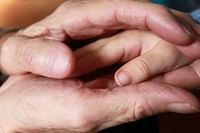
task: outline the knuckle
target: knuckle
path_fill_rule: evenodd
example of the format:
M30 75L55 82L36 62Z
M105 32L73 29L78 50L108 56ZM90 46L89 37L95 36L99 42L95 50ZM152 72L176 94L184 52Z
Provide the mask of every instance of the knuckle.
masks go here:
M133 114L136 120L139 120L148 116L151 116L155 114L155 112L148 101L144 98L142 100L138 100L135 105L135 110L134 114Z
M146 97L144 93L140 93L140 95L138 95L136 99L133 103L128 105L128 107L125 112L124 115L125 113L125 120L123 121L127 122L136 121L152 115L156 114L156 112L149 101L144 97ZM136 89L139 91L139 88Z
M123 24L124 19L123 21L123 19L126 14L127 9L125 7L122 2L124 1L118 0L112 0L111 3L113 6L113 15L112 13L115 23L118 24Z
M137 70L142 74L145 79L146 76L146 78L151 75L151 68L149 63L147 62L149 61L145 61L147 60L143 58L139 58L135 60L135 64L138 69Z
M125 115L124 119L125 117L124 122L129 122L136 121L137 120L135 116L135 102L132 104L128 104L131 106L129 107L128 105L127 110L126 108L124 115Z

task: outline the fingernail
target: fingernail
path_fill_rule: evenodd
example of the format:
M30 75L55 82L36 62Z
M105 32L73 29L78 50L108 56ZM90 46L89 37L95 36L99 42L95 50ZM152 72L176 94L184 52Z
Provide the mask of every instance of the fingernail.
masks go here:
M124 86L129 84L132 83L133 80L132 77L129 72L128 72L124 70L120 72L119 72L116 77L117 77L117 79L120 84L120 85Z
M190 26L185 27L187 26L183 26L184 31L191 36L194 37L194 32L191 28Z
M171 103L173 104L169 104L167 107L168 111L170 111L176 113L199 113L200 111L200 109L193 106L187 103Z
M183 25L177 17L177 16L172 13L171 14L172 16L176 22L188 35L192 36L191 32L184 26L186 25Z
M51 71L54 73L60 74L66 71L68 66L68 58L67 54L66 54L63 52L54 52L50 58L50 61L49 62Z
M189 27L184 27L185 32L189 34L194 38L199 38L199 36L196 32L192 30L192 28L188 26ZM195 41L195 39L193 39L191 43Z

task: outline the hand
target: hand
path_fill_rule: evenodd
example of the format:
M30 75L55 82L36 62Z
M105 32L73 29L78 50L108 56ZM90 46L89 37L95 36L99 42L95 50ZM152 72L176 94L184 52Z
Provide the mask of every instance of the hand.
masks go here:
M193 95L186 91L163 83L153 82L146 82L139 84L134 84L123 87L117 87L113 79L104 78L98 79L88 82L83 82L77 79L56 80L29 74L30 75L11 76L0 89L0 104L1 132L9 133L20 132L46 132L50 131L71 132L96 132L104 129L110 127L124 123L138 120L144 117L154 115L163 112L192 113L199 112L200 105L198 100Z
M152 77L161 73L167 73L174 70L189 64L192 63L195 58L200 56L199 48L200 46L195 43L188 46L178 47L182 52L181 52L173 45L165 41L153 33L148 31L130 30L129 31L125 31L114 36L102 39L99 40L75 51L75 53L77 60L77 67L73 76L75 77L89 73L98 69L118 63L125 64L120 68L119 68L115 74L115 81L120 85L126 85L132 83L138 83L147 80ZM171 79L174 83L180 81L179 78L183 79L181 72L178 77L174 75L175 80ZM188 78L191 77L196 83L200 82L198 77L196 76L196 80L194 80L194 76L187 76ZM182 80L183 81L179 84L185 85L183 84L190 80ZM195 71L197 75L199 71ZM182 53L183 51L186 55Z
M75 60L76 60L73 53L70 48L66 46L67 45L62 42L56 41L43 38L29 38L12 34L13 36L7 38L7 36L4 36L3 41L6 40L2 47L1 54L1 62L2 70L6 73L10 75L15 75L22 74L30 72L36 74L46 76L57 78L63 78L69 75L73 70L75 66Z
M127 29L131 29L136 28L142 30L151 30L168 41L177 44L185 44L191 41L192 38L185 32L181 24L175 19L174 15L179 18L179 16L175 14L173 15L170 10L160 5L154 4L150 2L137 0L125 0L121 1L111 0L110 1L104 0L78 0L76 1L68 1L63 4L51 15L44 20L31 26L23 31L21 34L30 37L44 37L55 40L64 41L68 38L77 39L82 39L91 38L96 36L101 35L111 30ZM198 28L193 22L192 26L199 30L199 26ZM177 39L177 35L184 40Z
M170 72L161 74L156 76L149 80L160 82L163 82L174 86L189 90L194 91L198 90L200 86L200 69L199 67L200 63L200 59L196 59L191 63L183 67Z
M104 0L86 1L80 0L82 1L68 1L60 6L52 15L20 32L16 35L4 41L1 52L1 65L7 74L23 74L28 72L54 78L62 78L69 77L74 69L75 65L75 59L71 50L63 43L61 41L69 42L71 40L92 38L104 34L121 29L132 29L151 30L170 42L177 44L189 44L193 40L191 36L186 33L181 24L177 21L170 11L162 6L154 4L149 2L125 0L121 1L109 0ZM183 21L197 33L199 33L199 27L195 25L192 21ZM180 19L186 17L189 19L185 14L180 14L173 11L176 17Z

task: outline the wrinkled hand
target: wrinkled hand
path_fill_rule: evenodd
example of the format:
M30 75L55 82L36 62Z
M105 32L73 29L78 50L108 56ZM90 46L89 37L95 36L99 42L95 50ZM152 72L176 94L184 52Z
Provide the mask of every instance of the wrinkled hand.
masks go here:
M69 42L72 40L90 38L106 34L117 31L120 29L130 29L151 30L166 40L175 44L190 44L192 40L192 37L186 33L182 26L184 24L195 32L199 34L200 31L198 26L193 23L186 14L183 14L172 11L177 18L184 21L177 21L170 11L162 6L151 3L150 2L127 0L118 1L114 0L89 0L87 1L81 0L79 1L68 1L61 5L54 13L43 20L23 30L3 43L1 54L1 67L9 74L23 74L28 72L54 78L64 78L69 76L73 72L75 65L75 61L76 61L72 52L62 41ZM182 22L182 24L178 23Z
M165 112L190 113L199 112L199 102L193 95L186 91L163 83L153 82L145 82L137 85L135 84L129 85L125 87L117 87L113 79L104 78L98 79L88 82L83 82L77 79L56 80L29 74L30 75L11 76L2 87L0 91L0 109L1 111L0 115L1 121L1 132L9 133L20 132L46 132L50 131L71 132L95 132L110 127L121 124L126 122L135 121L148 116L154 115L158 113Z
M109 30L128 29L136 28L142 30L151 30L168 41L176 44L180 44L187 43L191 38L184 30L180 22L177 21L174 16L170 11L170 10L160 5L154 4L150 2L135 0L109 0L111 1L103 0L79 0L75 1L71 0L73 1L68 1L63 4L51 15L44 20L40 22L33 25L22 32L21 34L26 36L33 37L44 37L55 40L64 41L66 38L81 39L91 38L102 34L109 31ZM197 29L200 29L193 23L192 25ZM178 39L177 36L178 36L183 40ZM190 26L191 22L187 25ZM179 18L179 14L177 17Z

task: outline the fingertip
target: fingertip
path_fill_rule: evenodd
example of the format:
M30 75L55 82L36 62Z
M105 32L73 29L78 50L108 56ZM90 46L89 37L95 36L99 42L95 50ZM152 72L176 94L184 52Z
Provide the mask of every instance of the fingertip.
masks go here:
M149 100L153 100L155 101L151 108L159 109L158 110L158 112L170 112L186 114L194 113L198 113L200 110L200 103L197 97L196 97L191 93L180 88L166 84L165 84L158 82L145 82L140 84L141 85L146 85L141 89L145 92L148 92L147 95L149 99Z
M160 36L168 41L173 44L180 45L187 45L193 42L194 41L193 36L189 30L183 26L179 24L174 24L174 26L172 25L168 27L165 28L167 29L163 29L160 33L160 31L156 31L158 35L159 33L160 35ZM175 27L177 28L174 28Z
M196 113L200 112L200 104L199 100L196 96L189 92L184 90L184 89L179 88L175 87L171 87L172 90L170 92L170 88L169 91L168 96L169 96L166 100L170 97L172 97L168 100L169 102L166 107L167 111L178 113L188 114L191 113Z
M169 32L169 36L167 40L170 40L172 37L172 41L168 41L171 42L173 44L180 45L184 46L185 45L191 44L194 40L194 36L192 35L190 31L185 28L182 28L182 29L175 31L177 32L173 35L175 36L171 36ZM171 34L173 32L172 30Z
M186 93L189 95L185 95L185 99L183 98L178 97L180 98L178 99L183 99L169 104L166 107L166 109L171 112L178 113L186 114L195 113L199 113L200 111L200 103L198 99L199 98L197 98L193 95L189 93Z
M175 15L172 14L172 18L174 18L174 23L172 20L172 24L170 28L169 27L169 31L172 31L170 32L174 34L172 34L168 33L169 37L169 39L172 38L172 39L171 43L179 45L186 45L191 44L194 40L194 35L192 30L191 27L190 27L179 20L178 19Z
M185 45L190 44L193 40L193 35L184 27L182 23L168 8L159 5L155 5L158 7L154 7L158 10L153 10L153 13L154 15L149 14L147 18L146 17L147 25L148 27L162 38L171 43L179 45ZM160 12L156 12L159 10L160 10Z
M132 75L126 70L120 70L116 72L115 75L115 79L116 83L120 86L125 86L131 84L133 81Z
M183 103L173 103L168 105L167 106L167 110L171 111L169 112L180 113L186 114L189 113L199 113L200 112L200 108L195 106L189 105L191 104Z
M76 61L75 56L71 50L72 49L70 49L66 47L64 51L57 50L55 53L54 52L50 58L48 65L50 69L49 69L48 73L45 73L49 76L53 78L55 78L62 79L70 76L73 72L75 68Z
M28 64L32 64L32 67L29 67L29 71L35 74L36 74L51 78L62 79L68 77L74 70L76 62L75 56L72 50L65 44L64 43L52 40L45 39L45 41L44 41L46 45L44 45L37 51L38 55L34 55L32 61Z

